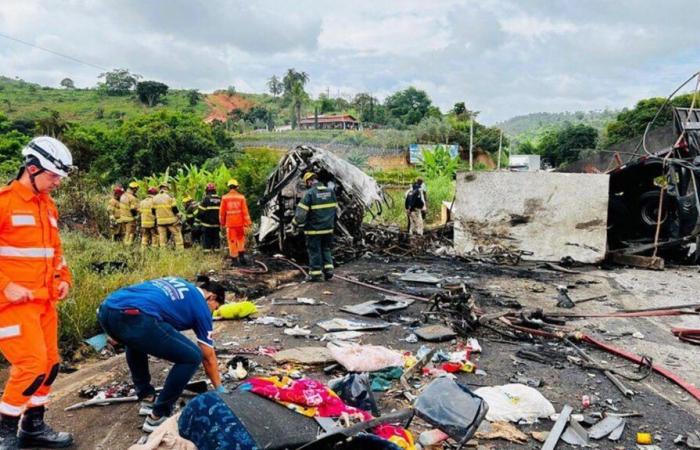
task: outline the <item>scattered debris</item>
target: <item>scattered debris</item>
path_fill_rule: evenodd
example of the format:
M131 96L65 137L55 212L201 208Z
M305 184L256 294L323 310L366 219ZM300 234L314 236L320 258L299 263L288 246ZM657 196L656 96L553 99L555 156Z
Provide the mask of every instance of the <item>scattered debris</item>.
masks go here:
M452 329L442 325L428 325L415 329L414 332L420 339L427 341L444 341L452 339L457 335Z
M350 345L339 345L335 343L328 343L328 349L332 357L347 370L353 372L372 372L384 369L388 367L403 367L403 358L401 354L382 346L348 344Z
M555 413L553 405L538 391L531 387L516 383L497 386L482 387L476 390L475 394L483 398L489 404L489 411L486 418L491 422L502 421L518 422L522 421L531 423L540 418L546 418Z
M340 310L354 314L365 316L378 316L390 312L407 308L409 306L415 301L407 298L403 299L388 298L383 300L369 301L363 303L341 307Z
M614 416L607 416L602 420L594 425L588 430L588 434L590 438L598 440L603 438L607 436L619 427L624 426L625 422L622 418Z
M326 347L300 347L287 349L276 352L272 357L276 363L281 363L290 362L294 363L314 365L317 364L325 364L336 361L335 360Z
M565 405L562 409L560 414L541 449L544 450L554 450L568 422L573 409L570 405Z
M490 422L484 421L480 426L475 435L476 438L481 439L503 439L518 444L525 444L528 440L528 436L516 428L515 426L508 422Z
M589 433L581 426L579 422L575 420L570 416L568 425L565 430L562 434L560 438L563 441L571 445L578 446L588 446L589 442Z
M378 320L370 321L361 321L338 318L334 318L332 319L324 320L316 324L327 332L346 331L364 331L379 330L387 328L391 325L386 322Z
M460 446L467 442L476 432L480 424L486 416L489 407L483 399L465 387L447 378L436 378L422 392L416 400L414 405L417 415L446 433L458 442Z

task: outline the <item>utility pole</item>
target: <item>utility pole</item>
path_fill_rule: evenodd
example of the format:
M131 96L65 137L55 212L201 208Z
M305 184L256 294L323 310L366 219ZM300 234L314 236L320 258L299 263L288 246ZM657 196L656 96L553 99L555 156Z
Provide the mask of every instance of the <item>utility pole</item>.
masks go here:
M470 130L469 151L469 170L473 172L473 124L474 120L472 116L470 123Z
M500 172L501 164L502 144L502 142L503 131L501 129L500 131L499 140L498 157L497 168Z

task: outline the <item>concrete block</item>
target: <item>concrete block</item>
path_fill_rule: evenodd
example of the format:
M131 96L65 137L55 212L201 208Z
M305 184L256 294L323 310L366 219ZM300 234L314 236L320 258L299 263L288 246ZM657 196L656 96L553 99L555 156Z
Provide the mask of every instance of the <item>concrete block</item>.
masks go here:
M604 174L582 174L539 172L462 172L457 175L456 200L452 212L455 224L454 245L457 254L483 253L520 250L533 253L523 259L542 261L558 261L565 255L583 263L598 263L604 258L606 250L609 177Z

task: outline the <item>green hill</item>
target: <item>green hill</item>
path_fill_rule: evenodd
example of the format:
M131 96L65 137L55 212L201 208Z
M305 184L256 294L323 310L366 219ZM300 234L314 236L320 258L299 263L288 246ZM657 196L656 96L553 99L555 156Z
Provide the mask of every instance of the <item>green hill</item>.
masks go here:
M604 130L609 122L613 122L620 111L610 110L605 110L601 111L550 113L543 112L517 116L495 125L497 127L502 129L506 135L513 139L514 142L535 141L545 131L554 128L564 126L567 122L573 124L583 124L591 126L600 132Z
M162 103L150 108L141 103L133 96L109 96L96 89L57 89L0 76L0 111L11 120L21 119L36 120L53 111L58 112L62 120L78 122L87 125L99 122L108 122L128 118L146 112L168 109L186 112L193 112L205 117L208 110L207 104L202 100L194 106L190 106L186 90L169 90Z

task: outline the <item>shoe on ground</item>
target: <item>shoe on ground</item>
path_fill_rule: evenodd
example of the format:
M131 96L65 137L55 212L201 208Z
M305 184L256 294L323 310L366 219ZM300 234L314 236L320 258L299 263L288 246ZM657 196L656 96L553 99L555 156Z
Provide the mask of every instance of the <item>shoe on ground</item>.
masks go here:
M332 279L334 275L333 272L325 272L324 274L324 278L327 282L328 281Z
M167 416L163 416L156 419L152 414L147 416L143 425L142 430L147 433L151 433L159 426L169 418Z
M14 434L7 432L3 432L0 436L0 450L19 450L19 440L16 434Z
M141 416L147 416L151 414L154 406L155 398L148 398L141 400L141 401L139 405L139 410L138 415Z
M73 438L71 434L66 432L57 432L47 425L45 425L41 431L27 432L20 429L18 436L19 448L66 448L73 445Z

